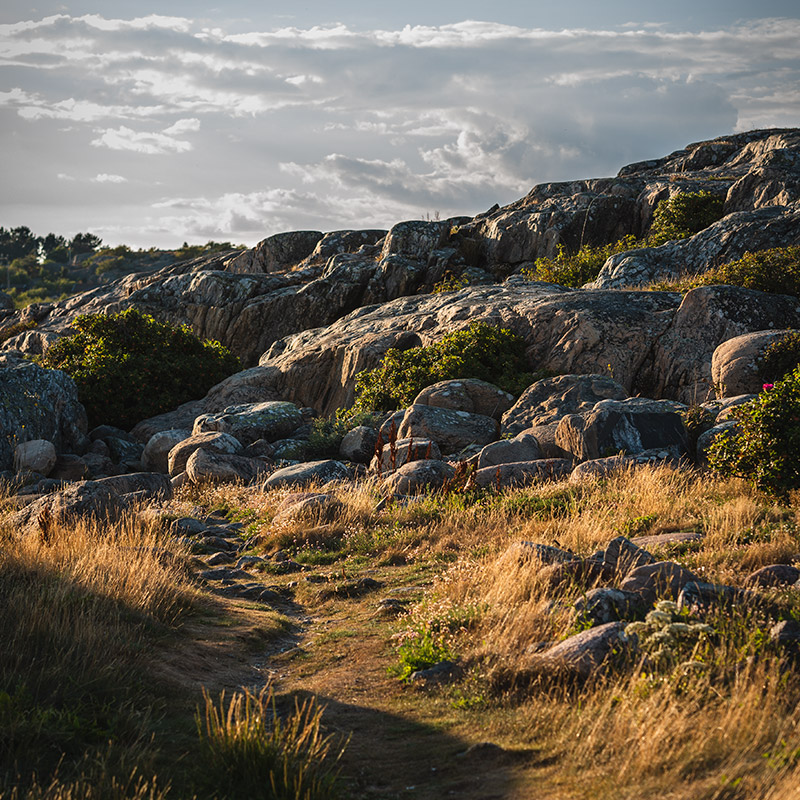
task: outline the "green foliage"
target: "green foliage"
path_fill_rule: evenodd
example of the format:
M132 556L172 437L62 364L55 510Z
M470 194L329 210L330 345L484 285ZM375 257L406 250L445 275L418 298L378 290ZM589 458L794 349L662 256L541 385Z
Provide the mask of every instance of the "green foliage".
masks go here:
M80 400L86 409L91 425L104 423L128 429L142 419L170 410L189 400L201 397L214 385L240 368L238 360L221 343L198 340L188 327L162 323L133 309L106 316L101 314L79 316L72 325L78 332L53 344L40 359L41 366L65 371L75 380Z
M377 427L382 415L367 411L339 409L335 416L327 418L319 417L312 420L307 452L308 455L318 457L338 457L340 445L345 435L354 428L360 426L366 426Z
M800 246L788 246L746 253L742 258L711 270L701 276L702 285L723 284L734 285L766 292L796 296L800 296Z
M204 255L208 255L217 252L221 252L244 249L245 245L236 245L229 242L216 242L210 239L205 245L190 245L186 242L179 248L173 251L176 258L180 260L187 260L197 258Z
M331 759L332 736L322 736L321 719L323 711L312 698L301 704L296 701L292 713L282 719L278 713L271 688L266 688L256 695L247 690L234 695L226 705L224 692L216 704L204 690L205 708L196 718L198 732L204 747L203 769L208 796L232 800L236 798L274 800L323 800L337 796L335 766L337 759Z
M0 329L0 344L15 336L25 331L36 328L37 324L35 320L32 319L24 322L19 322Z
M767 384L764 391L754 400L735 408L732 413L738 421L738 427L719 435L709 450L709 464L723 476L738 476L751 481L757 488L771 495L785 496L789 491L800 487L800 366L772 386Z
M582 245L576 253L568 253L564 246L559 244L557 256L553 259L542 257L537 259L533 267L523 268L521 274L530 280L538 280L573 287L578 287L596 278L605 262L612 255L628 251L645 245L631 234L613 243L598 246Z
M687 238L706 228L721 218L723 214L724 196L706 191L689 193L680 192L665 200L660 202L654 213L647 239L647 246L657 246L671 240Z
M448 272L443 279L432 286L432 293L445 293L458 291L470 285L469 277L463 276L455 276Z
M615 242L597 246L583 245L575 253L570 253L560 244L555 259L543 257L538 259L533 266L522 270L521 274L531 280L539 280L574 287L578 287L595 279L610 256L643 247L654 247L671 240L686 238L707 227L722 216L724 200L721 196L705 191L694 193L680 193L660 202L654 214L649 234L640 241L630 234Z
M800 365L800 331L792 331L768 346L758 361L758 373L762 383L774 383L780 380Z
M518 394L537 379L537 375L527 371L524 340L508 329L494 327L484 322L474 322L466 329L449 333L435 344L403 350L389 349L378 367L361 373L357 376L355 409L361 411L392 410L410 405L422 389L439 381L462 378L476 378L490 382L514 394Z

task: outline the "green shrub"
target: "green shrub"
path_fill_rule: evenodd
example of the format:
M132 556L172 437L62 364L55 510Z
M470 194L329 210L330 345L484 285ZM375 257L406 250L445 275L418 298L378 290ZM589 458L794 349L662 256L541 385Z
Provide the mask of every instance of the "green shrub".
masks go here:
M800 296L800 246L788 246L746 253L742 258L711 270L701 276L702 285L726 284L773 293Z
M644 242L639 242L633 235L629 235L613 243L598 246L582 245L576 253L568 253L564 246L559 244L557 256L553 259L545 257L538 258L532 268L524 268L520 274L531 280L539 280L566 286L577 287L593 280L597 277L605 262L610 256L644 246Z
M774 383L780 380L800 365L800 331L792 331L768 346L758 361L758 373L762 383Z
M403 351L392 349L387 351L378 367L360 373L356 380L356 400L354 408L361 411L387 411L408 406L422 389L439 381L462 378L476 378L490 382L514 394L519 393L541 376L527 371L524 340L508 329L494 327L484 322L474 322L466 329L449 333L436 343Z
M721 218L723 214L724 198L720 195L705 191L693 193L682 192L660 202L654 213L647 239L647 246L657 246L668 241L687 238L709 226Z
M80 400L86 409L91 426L103 423L128 429L142 419L171 410L183 403L203 396L211 387L239 369L239 360L218 342L202 341L193 335L188 326L176 326L159 322L133 308L119 313L108 315L99 314L79 316L72 325L78 332L55 342L40 359L41 366L66 371L76 383Z
M800 366L772 386L767 384L764 391L755 399L734 409L732 413L739 422L738 428L721 433L709 449L709 464L723 476L737 476L749 480L759 489L773 495L785 496L789 491L800 487Z

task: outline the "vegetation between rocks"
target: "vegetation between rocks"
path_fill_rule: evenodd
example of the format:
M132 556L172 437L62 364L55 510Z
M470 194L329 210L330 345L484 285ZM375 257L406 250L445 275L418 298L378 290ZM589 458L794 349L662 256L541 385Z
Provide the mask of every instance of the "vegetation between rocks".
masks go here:
M80 401L85 407L91 425L108 424L127 430L142 419L171 410L182 403L201 397L213 386L240 369L239 360L218 342L198 340L187 326L177 326L158 322L150 316L132 308L115 314L81 315L72 324L78 333L58 339L38 361L44 367L63 370L75 380Z

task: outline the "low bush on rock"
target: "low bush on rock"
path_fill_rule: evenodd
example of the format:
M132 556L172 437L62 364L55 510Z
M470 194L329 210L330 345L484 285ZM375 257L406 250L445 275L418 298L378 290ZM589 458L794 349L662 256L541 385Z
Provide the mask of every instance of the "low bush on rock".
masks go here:
M737 427L723 433L713 443L709 452L709 464L723 476L736 476L748 479L759 489L773 495L783 496L800 486L800 366L774 385L765 383L764 390L755 400L737 407L732 413L739 423Z
M408 406L422 389L440 381L461 378L476 378L490 382L516 395L545 374L528 372L524 340L508 329L494 327L484 322L474 322L466 329L450 333L434 344L403 350L389 349L378 367L361 373L357 376L355 409L361 411L392 410Z
M639 239L630 234L614 242L598 246L582 245L575 253L570 253L560 244L557 256L553 259L544 257L537 259L533 267L523 270L522 274L529 279L551 282L566 286L577 287L596 279L608 257L638 248L658 246L670 241L688 238L712 224L723 216L724 197L705 191L693 193L679 193L659 203L653 215L650 230L645 238Z
M177 326L158 322L152 317L132 308L119 313L108 315L99 314L78 316L72 325L78 332L53 344L40 359L41 366L62 370L70 375L76 383L80 400L86 409L90 425L107 424L128 429L142 419L168 411L185 402L202 396L214 385L241 368L238 359L219 342L203 341L194 336L188 326Z
M787 246L746 253L742 258L711 269L701 274L670 281L663 281L651 285L651 289L686 292L696 287L725 284L771 293L788 295L800 297L800 246Z
M777 341L773 342L764 352L758 363L759 376L763 383L774 383L780 380L800 365L800 330L788 334Z

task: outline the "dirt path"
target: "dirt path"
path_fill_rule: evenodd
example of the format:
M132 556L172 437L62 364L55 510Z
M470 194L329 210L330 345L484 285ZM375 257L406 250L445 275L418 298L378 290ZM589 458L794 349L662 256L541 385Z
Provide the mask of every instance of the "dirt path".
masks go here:
M341 775L353 797L429 799L455 797L471 800L495 798L561 798L552 781L551 768L540 755L513 742L513 720L488 722L480 712L455 709L448 691L403 685L387 671L396 660L390 638L397 626L393 620L376 614L377 601L415 578L402 569L369 570L383 585L363 598L316 600L313 590L300 593L306 600L273 607L229 599L215 600L216 612L191 622L183 631L183 643L171 650L160 666L165 676L186 686L216 691L244 686L259 687L271 680L280 696L315 696L326 709L323 719L327 730L348 741L341 763Z

